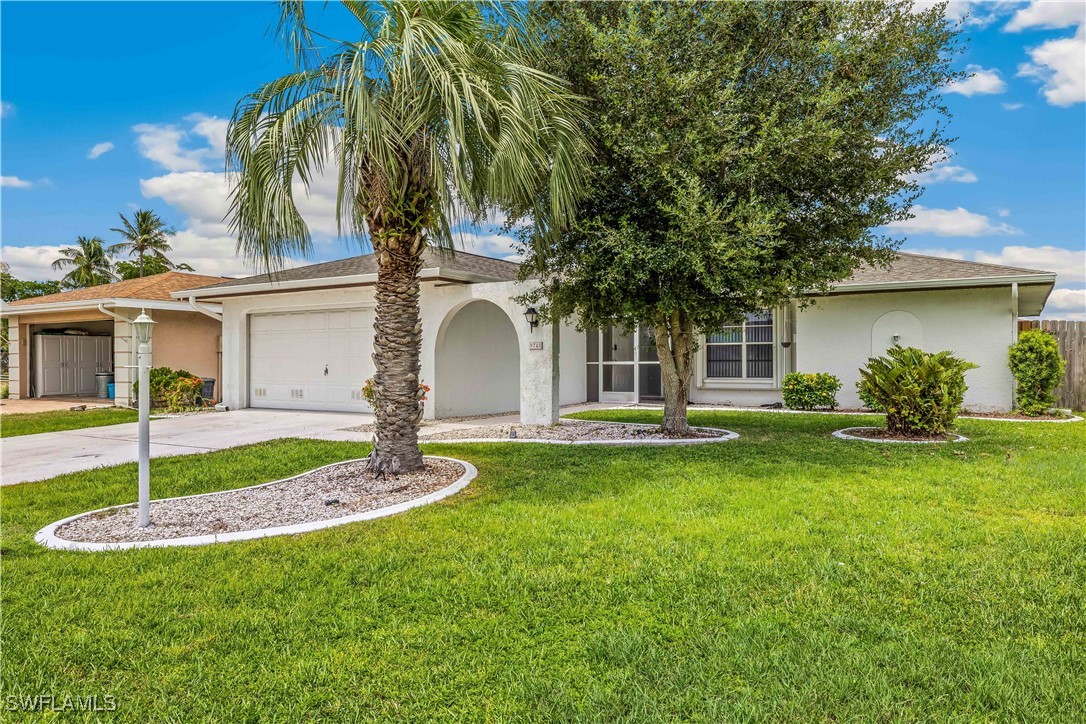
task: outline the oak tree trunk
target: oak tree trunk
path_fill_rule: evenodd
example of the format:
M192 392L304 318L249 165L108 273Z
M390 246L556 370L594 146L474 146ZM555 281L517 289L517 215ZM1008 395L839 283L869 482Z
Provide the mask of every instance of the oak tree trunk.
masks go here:
M394 248L386 247L377 252L379 268L375 294L376 302L373 362L376 369L374 377L376 430L369 466L377 474L396 474L417 470L423 466L423 457L418 445L418 432L424 404L419 386L422 329L419 307L419 274L425 242L421 235L400 237Z
M687 417L687 409L690 383L693 373L693 358L695 349L692 322L678 311L668 315L660 315L654 322L654 333L661 371L664 412L662 430L668 434L686 436L690 430Z

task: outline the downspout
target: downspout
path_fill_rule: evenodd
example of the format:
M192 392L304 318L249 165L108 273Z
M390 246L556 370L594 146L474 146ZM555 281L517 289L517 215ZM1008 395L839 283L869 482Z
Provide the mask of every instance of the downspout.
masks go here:
M132 319L116 313L106 308L104 303L98 303L98 309L99 311L119 321L130 323L133 321Z
M222 322L223 318L221 314L213 311L204 305L196 301L195 296L189 296L187 302L195 310L218 321Z
M216 374L218 381L218 394L215 395L217 403L222 404L222 388L223 384L222 365L222 338L221 330L217 340ZM222 323L223 319L222 314L214 312L197 301L194 295L190 295L187 300L191 308ZM216 405L217 410L220 405Z
M1011 306L1012 326L1011 345L1016 344L1018 339L1019 295L1019 287L1017 282L1013 282L1011 286ZM1016 384L1012 384L1011 399L1011 409L1014 410L1017 404L1016 395Z

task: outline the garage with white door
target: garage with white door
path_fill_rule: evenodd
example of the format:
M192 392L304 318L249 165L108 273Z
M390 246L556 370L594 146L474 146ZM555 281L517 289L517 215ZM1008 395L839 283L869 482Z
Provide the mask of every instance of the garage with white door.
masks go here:
M373 376L372 348L374 316L372 308L350 308L249 314L249 403L251 407L290 409L367 412L371 409L361 394L366 379Z

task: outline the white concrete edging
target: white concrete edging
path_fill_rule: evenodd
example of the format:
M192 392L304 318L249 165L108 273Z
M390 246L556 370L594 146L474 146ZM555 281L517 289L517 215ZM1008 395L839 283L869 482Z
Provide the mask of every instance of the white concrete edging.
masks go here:
M881 415L885 413L874 411L801 410L795 410L787 408L771 408L697 405L688 407L688 411L758 412L765 413L788 414L839 415L843 416ZM1066 409L1060 410L1068 414L1069 418L1057 419L1012 418L1002 417L987 417L982 414L960 413L956 418L969 420L1020 423L1066 423L1082 421L1083 417L1072 414L1072 410ZM663 410L663 406L638 403L624 406L620 405L599 409L624 410L648 409Z
M879 430L884 429L877 427L852 427L832 432L832 436L839 439L850 440L856 440L874 443L893 443L916 444L936 444L966 442L970 439L957 433L947 433L953 435L955 439L947 440L918 440L884 439L869 438L847 434L851 431L858 430Z
M154 540L100 543L68 540L57 536L56 531L62 526L78 518L136 505L131 503L112 506L71 516L46 526L35 535L35 541L45 547L59 550L104 551L144 548L195 546L299 534L392 515L441 500L463 490L479 473L475 466L463 460L443 456L427 455L426 458L448 460L458 463L464 467L464 474L451 485L423 496L397 504L337 518L259 529ZM155 500L151 504L164 501L215 496L264 487L288 481L335 466L364 461L366 459L355 459L330 464L284 479L242 488Z
M529 438L470 438L458 439L420 438L419 444L437 443L444 444L472 443L530 443L568 445L642 446L693 445L728 441L739 438L739 433L719 428L705 427L692 427L696 429L720 433L718 437L641 440L637 439L600 440L564 440ZM624 425L639 427L659 427L658 425L645 423L633 423L610 421L586 420L578 418L564 418L577 422L586 422L594 424Z

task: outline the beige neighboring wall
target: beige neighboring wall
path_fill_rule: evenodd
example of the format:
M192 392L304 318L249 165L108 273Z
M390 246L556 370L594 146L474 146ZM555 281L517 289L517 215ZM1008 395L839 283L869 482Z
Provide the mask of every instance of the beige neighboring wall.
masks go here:
M212 377L216 379L216 399L219 399L220 371L220 352L221 322L201 313L156 310L150 313L156 323L152 338L152 365L156 367L169 367L175 369L183 369L199 377Z

